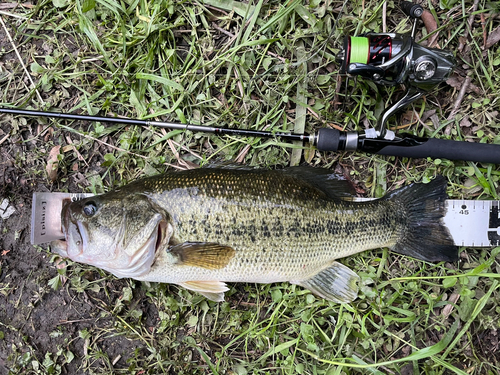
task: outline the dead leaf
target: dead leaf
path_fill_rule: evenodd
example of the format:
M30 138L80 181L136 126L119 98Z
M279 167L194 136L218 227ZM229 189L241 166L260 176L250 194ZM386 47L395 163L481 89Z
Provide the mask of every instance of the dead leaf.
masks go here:
M452 293L449 298L448 300L450 303L445 306L442 310L442 315L446 318L450 315L454 308L454 307L458 300L460 296L460 294L456 293Z
M185 160L181 158L180 160L179 158L179 165L185 168L186 169L195 169L199 168L199 166L191 161Z
M446 80L446 83L452 87L458 90L460 90L464 84L465 78L456 74L454 74ZM477 86L472 83L470 83L467 88L467 93L473 92L477 94L482 95L482 90Z
M59 269L66 269L68 264L67 261L61 258L59 258L55 261L56 265L56 268ZM67 278L65 275L61 274L59 276L62 285L65 285Z
M460 127L468 127L472 126L472 122L470 121L469 116L465 116L460 122Z
M421 121L423 122L427 121L430 117L436 114L436 110L435 109L433 110L429 110L424 112L421 117Z
M51 150L49 154L49 157L47 163L46 169L49 180L53 182L55 181L57 177L58 167L58 156L60 152L61 146L54 146Z
M436 31L438 27L435 19L431 12L425 9L421 17L422 21L423 21L427 31L429 34ZM435 48L435 47L439 47L437 43L437 40L439 36L439 32L436 32L435 34L431 36L428 42L428 47Z
M434 114L429 117L429 118L431 121L434 127L434 129L438 129L440 124L439 119L439 117L435 114Z
M304 157L307 163L310 164L312 161L316 153L316 149L313 149L312 145L308 145L310 146L304 150Z
M485 49L489 49L490 48L495 44L500 41L500 26L498 27L490 33L486 41Z
M11 250L3 250L1 253L2 256L6 256Z
M250 149L251 145L249 144L247 145L246 145L238 155L235 161L237 162L235 163L243 163L245 158L247 154Z
M402 125L403 126L409 126L419 121L418 114L413 110L406 110L401 116L400 122Z
M20 6L23 7L30 8L30 9L34 7L34 5L29 3L24 3L20 4L17 2L11 2L13 3L8 2L10 3L0 4L0 10L14 9Z

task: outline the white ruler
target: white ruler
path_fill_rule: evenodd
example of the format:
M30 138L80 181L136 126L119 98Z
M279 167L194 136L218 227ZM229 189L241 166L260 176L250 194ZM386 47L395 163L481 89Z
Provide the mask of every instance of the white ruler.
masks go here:
M447 212L443 220L446 225L449 229L451 235L456 245L460 246L483 247L500 246L500 230L499 201L465 200L446 200Z
M68 200L73 202L88 197L93 196L93 194L83 193L69 193L47 192L33 192L31 226L31 244L36 245L49 242L55 240L64 238L61 225L61 213L64 201Z

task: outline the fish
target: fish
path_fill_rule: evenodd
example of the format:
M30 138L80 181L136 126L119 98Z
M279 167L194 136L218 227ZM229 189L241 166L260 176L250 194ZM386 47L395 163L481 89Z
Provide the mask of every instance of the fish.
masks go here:
M202 168L162 174L135 181L111 192L64 204L60 215L64 239L51 242L51 250L63 257L103 269L120 278L131 278L144 281L176 284L218 302L223 301L230 282L260 283L288 282L304 287L319 297L338 303L351 302L357 297L360 279L357 274L338 260L364 251L386 247L395 252L428 262L458 260L458 250L442 220L445 214L446 182L441 175L428 183L414 183L390 192L382 198L358 203L352 200L352 186L346 179L326 169L303 166L272 170L226 167Z

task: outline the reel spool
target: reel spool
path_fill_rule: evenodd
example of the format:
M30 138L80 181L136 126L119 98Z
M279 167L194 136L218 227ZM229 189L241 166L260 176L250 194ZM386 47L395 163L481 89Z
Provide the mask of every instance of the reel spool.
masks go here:
M372 138L394 139L394 132L386 130L386 122L393 114L416 100L448 78L456 64L453 53L449 51L425 47L420 45L414 41L416 30L417 19L423 14L423 9L420 5L402 1L401 7L406 14L414 20L411 34L381 33L368 33L357 37L345 36L343 46L336 59L340 64L340 73L350 76L359 76L385 86L405 85L407 90L403 98L391 107L386 109L378 121L377 129L368 129L365 137Z
M340 73L345 75L348 71L348 66L352 63L357 63L374 67L382 65L389 61L400 52L403 46L403 38L399 35L394 34L394 38L389 34L369 34L365 36L356 37L346 36L344 38L342 54L337 56L341 63ZM396 64L392 69L394 74L402 70L400 64Z

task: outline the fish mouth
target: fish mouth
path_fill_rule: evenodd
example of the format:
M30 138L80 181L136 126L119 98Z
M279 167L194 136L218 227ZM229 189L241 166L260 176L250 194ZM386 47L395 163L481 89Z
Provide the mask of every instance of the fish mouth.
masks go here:
M52 252L57 254L65 258L68 258L67 249L68 249L67 242L66 240L53 240L55 241L51 241L50 245L51 249Z
M71 222L69 207L71 200L67 199L63 201L61 213L61 231L64 235L64 239L55 240L51 242L51 248L52 252L56 253L61 256L66 258L70 258L68 245L69 241L69 228L70 224L74 225L78 232L78 237L82 238L80 231L77 224ZM76 243L79 248L79 253L83 252L83 240L78 241L77 239Z

